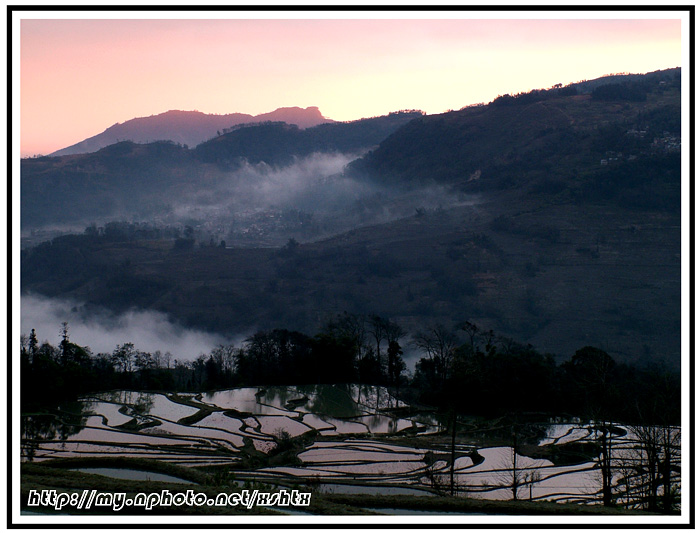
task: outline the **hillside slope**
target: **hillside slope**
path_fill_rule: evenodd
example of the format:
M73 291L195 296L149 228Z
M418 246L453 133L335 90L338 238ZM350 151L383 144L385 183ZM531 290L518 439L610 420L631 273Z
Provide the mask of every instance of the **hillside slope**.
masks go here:
M389 115L344 123L325 124L303 130L291 124L272 122L251 126L240 126L197 146L195 150L196 159L208 163L214 163L225 168L235 167L240 160L244 159L250 164L264 163L271 165L285 165L291 163L293 159L315 153L357 153L377 145L402 126L424 115L419 111L392 112Z
M312 332L336 312L371 313L393 318L412 332L435 323L452 324L468 319L483 328L531 343L538 349L566 357L585 345L599 346L621 361L663 361L676 367L680 360L681 237L680 94L677 71L669 71L666 78L645 78L598 86L585 95L567 88L497 98L492 104L441 115L413 117L346 171L357 178L396 191L394 196L376 194L376 202L388 210L393 202L413 202L413 216L355 228L322 240L276 248L229 248L210 245L208 235L200 244L123 234L92 234L60 238L22 253L22 289L121 311L136 307L165 311L184 324L235 335L273 326ZM218 137L200 157L214 168L228 168L236 158L220 159L244 144L245 128ZM310 132L267 124L271 132L296 139L300 151ZM438 190L446 201L443 208L426 206L425 201ZM271 150L264 157L288 157L284 152ZM318 126L330 130L341 125Z
M680 150L680 70L672 69L615 84L601 85L582 95L575 86L499 97L489 104L438 115L425 116L408 124L389 137L375 150L351 166L352 172L386 183L419 184L430 182L453 185L468 190L494 190L537 185L586 189L595 188L587 179L600 171L602 161L632 161L644 155Z
M122 311L135 307L164 311L184 324L235 336L262 328L290 328L312 333L337 312L374 313L390 317L412 332L435 323L453 324L465 320L533 344L537 349L568 357L577 349L587 345L599 346L621 361L663 360L675 366L680 354L680 233L676 216L651 210L624 210L614 205L578 206L567 204L542 205L537 197L502 191L474 205L423 212L411 218L359 229L320 242L278 249L199 247L178 250L172 241L124 240L84 236L60 238L22 253L22 289ZM507 227L498 222L504 219L511 221Z

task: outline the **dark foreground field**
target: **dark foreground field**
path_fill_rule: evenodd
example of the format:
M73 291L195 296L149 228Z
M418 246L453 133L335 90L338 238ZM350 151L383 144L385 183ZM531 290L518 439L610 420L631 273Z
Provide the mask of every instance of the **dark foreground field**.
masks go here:
M521 501L499 501L441 496L436 496L321 494L308 487L298 486L299 491L312 490L311 504L307 507L289 507L291 512L287 513L281 508L254 507L250 510L242 506L230 507L167 507L147 511L140 507L126 507L118 514L127 515L168 515L175 514L208 516L223 515L261 515L261 522L265 523L265 516L281 516L298 511L311 515L384 515L379 509L391 509L393 514L399 515L419 511L434 514L465 515L464 523L468 522L468 515L479 514L497 515L584 516L608 515L613 516L645 515L653 517L657 513L604 507L600 505L583 505ZM22 510L42 514L114 514L114 512L80 511L59 512L44 506L28 508L27 501L30 490L51 490L81 493L86 490L127 494L127 498L132 498L139 493L161 492L166 489L173 493L191 490L204 493L211 498L220 493L229 493L247 490L276 491L274 487L260 483L224 482L215 475L153 461L121 459L110 463L103 460L98 461L84 460L67 462L54 461L43 464L24 464L21 469L22 491ZM144 468L165 473L195 482L197 486L150 481L121 480L73 471L68 469L95 465L110 465L125 468Z

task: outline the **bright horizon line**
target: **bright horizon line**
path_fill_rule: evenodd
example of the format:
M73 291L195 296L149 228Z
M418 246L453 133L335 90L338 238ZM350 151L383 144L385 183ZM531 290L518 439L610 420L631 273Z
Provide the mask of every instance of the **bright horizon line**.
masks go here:
M106 126L99 132L56 149L46 154L22 152L20 157L28 158L48 155L74 145L103 133L112 127L137 119L154 117L171 112L200 113L206 115L220 116L242 114L254 117L281 109L299 108L300 109L317 108L324 118L339 123L356 121L379 116L384 116L407 109L393 109L380 114L364 115L356 118L344 119L336 119L326 115L320 106L312 105L303 106L295 105L281 105L265 111L257 112L237 111L223 112L205 111L197 109L179 109L173 108L147 115L140 115L125 119ZM652 72L682 68L678 66L673 66L645 72L627 72L607 73L591 78L587 78L576 81L567 82L564 86L572 85L607 77L623 75L643 75ZM420 108L409 108L410 110L421 111L428 116L437 115L460 110L474 105L485 104L502 95L495 95L488 101L468 103L457 109L448 109L432 113ZM537 87L528 90L546 90L552 87Z

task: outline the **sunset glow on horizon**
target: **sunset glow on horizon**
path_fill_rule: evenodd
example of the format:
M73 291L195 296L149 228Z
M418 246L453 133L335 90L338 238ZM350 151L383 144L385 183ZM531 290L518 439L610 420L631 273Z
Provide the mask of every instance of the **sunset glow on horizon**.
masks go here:
M176 109L222 114L233 113L262 114L280 107L317 106L325 117L343 121L384 114L401 109L419 109L432 114L494 99L498 95L570 83L618 72L640 73L682 66L681 19L598 19L563 19L539 20L475 19L478 13L462 12L463 19L286 19L136 20L120 19L117 11L112 19L65 20L44 18L23 18L20 23L20 138L22 155L47 154L98 134L115 123Z

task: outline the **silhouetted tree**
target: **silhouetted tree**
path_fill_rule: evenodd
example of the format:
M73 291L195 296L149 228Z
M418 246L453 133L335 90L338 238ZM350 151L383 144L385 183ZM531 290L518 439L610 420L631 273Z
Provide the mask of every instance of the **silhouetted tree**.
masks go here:
M574 393L582 403L583 408L595 422L601 453L598 463L601 473L602 495L603 503L606 507L614 505L613 496L613 429L612 414L617 397L617 391L615 387L614 373L616 369L616 363L605 351L588 346L577 351L569 363L564 366L569 374L575 387Z
M390 340L388 348L387 357L388 381L389 385L394 387L395 391L395 397L397 394L397 390L401 381L401 374L406 370L406 365L401 356L402 356L403 352L398 342L394 340Z
M429 360L433 361L433 367L437 377L442 384L446 381L455 349L457 345L457 338L453 332L441 324L436 324L429 329L418 333L414 335L413 342L415 346L422 350Z
M133 343L126 343L122 345L118 345L112 353L112 363L118 371L129 374L134 370L135 357L138 352L135 348Z
M61 358L62 364L66 365L68 361L69 357L69 351L68 347L69 345L68 326L67 322L63 322L61 329L61 337L62 339L59 345L61 352Z
M35 329L32 329L29 337L28 348L28 352L29 356L32 361L37 351L38 341L36 335Z
M376 360L382 370L382 375L384 366L381 349L381 344L386 335L386 331L388 320L377 315L373 315L368 318L367 322L370 335L376 344Z

